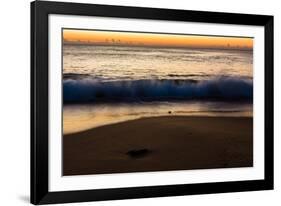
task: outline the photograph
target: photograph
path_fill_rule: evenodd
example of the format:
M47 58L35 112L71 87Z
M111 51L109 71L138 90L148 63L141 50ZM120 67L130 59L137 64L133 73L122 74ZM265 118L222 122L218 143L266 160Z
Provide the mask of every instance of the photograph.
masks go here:
M227 11L217 12L217 9L194 10L188 7L179 8L140 6L110 5L69 2L33 1L30 6L30 126L30 202L34 204L50 204L179 196L194 195L200 199L201 194L206 194L269 190L274 190L274 50L274 16L255 13L231 13Z
M63 107L62 176L79 175L186 170L249 167L253 167L253 50L254 38L246 36L219 36L199 34L158 33L146 32L98 30L67 28L62 28L62 72L63 76L62 85Z

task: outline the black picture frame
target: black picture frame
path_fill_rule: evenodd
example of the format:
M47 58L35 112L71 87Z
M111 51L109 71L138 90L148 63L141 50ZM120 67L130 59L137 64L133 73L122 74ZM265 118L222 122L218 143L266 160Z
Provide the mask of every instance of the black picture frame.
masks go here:
M263 190L268 190L273 189L274 182L273 179L273 117L273 16L242 14L210 12L148 8L143 8L120 6L98 5L74 3L35 1L31 3L31 169L31 203L36 204L65 203L72 202L93 201L123 199L186 195L218 193ZM239 181L210 183L188 184L125 188L107 189L100 189L71 191L49 192L48 187L48 115L49 109L48 102L49 98L48 93L48 14L76 15L145 19L198 22L264 26L265 30L265 48L264 52L265 62L264 66L265 72L265 139L265 145L264 149L265 159L265 178L261 180Z

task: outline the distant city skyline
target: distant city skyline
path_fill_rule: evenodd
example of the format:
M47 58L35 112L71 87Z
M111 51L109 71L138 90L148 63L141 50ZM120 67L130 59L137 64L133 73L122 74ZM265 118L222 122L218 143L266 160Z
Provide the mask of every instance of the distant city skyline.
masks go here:
M81 44L111 45L122 45L139 46L172 47L182 47L203 48L226 49L236 49L253 50L253 38L245 37L236 37L214 36L171 34L151 33L129 32L100 31L92 30L85 30L67 29L63 29L63 39L64 43Z

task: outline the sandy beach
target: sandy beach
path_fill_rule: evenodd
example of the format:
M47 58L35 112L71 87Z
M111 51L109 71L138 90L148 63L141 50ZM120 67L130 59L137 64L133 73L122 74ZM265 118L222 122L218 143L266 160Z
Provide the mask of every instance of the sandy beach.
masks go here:
M73 175L96 174L138 172L157 171L200 169L242 167L249 167L253 166L253 121L252 117L203 117L181 116L165 116L161 117L155 117L145 118L103 126L78 133L68 134L63 136L63 175Z

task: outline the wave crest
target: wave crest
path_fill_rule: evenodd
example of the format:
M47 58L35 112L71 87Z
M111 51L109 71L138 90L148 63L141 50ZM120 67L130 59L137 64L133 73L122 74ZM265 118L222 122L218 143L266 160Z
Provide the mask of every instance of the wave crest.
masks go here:
M97 80L88 78L80 79L65 79L63 82L63 93L64 103L84 103L104 101L149 101L172 100L205 100L203 99L222 101L252 101L253 95L253 86L252 79L233 77L220 77L215 79L198 81L194 80L142 80L120 81L104 82Z

